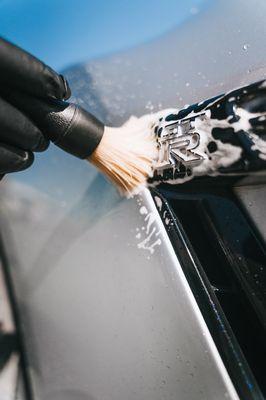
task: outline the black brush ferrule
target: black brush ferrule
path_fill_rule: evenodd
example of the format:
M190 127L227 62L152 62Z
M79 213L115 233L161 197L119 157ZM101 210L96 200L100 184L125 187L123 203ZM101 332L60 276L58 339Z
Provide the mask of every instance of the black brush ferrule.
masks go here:
M26 114L38 127L49 140L67 152L75 156L83 159L89 157L94 151L101 141L104 131L104 125L98 119L88 112L75 104L53 99L46 100L29 96L23 93L13 92L5 95L12 104L12 98L18 108Z

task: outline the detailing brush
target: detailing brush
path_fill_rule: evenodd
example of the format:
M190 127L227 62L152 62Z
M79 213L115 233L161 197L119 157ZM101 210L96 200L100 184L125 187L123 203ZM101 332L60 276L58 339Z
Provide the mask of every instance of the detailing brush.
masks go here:
M111 180L118 188L121 193L129 195L138 187L146 183L148 177L152 176L152 164L157 154L157 148L156 139L152 127L151 116L145 116L139 119L133 117L123 127L117 128L106 126L90 113L75 104L53 99L49 101L12 91L4 94L10 102L14 102L19 109L29 116L46 136L55 144L69 153L82 159L86 159L93 164ZM138 124L134 123L138 120Z
M113 181L122 193L131 194L140 186L147 184L153 185L163 182L178 184L198 176L235 175L240 176L257 173L266 170L266 81L261 81L229 92L193 105L181 110L166 110L156 114L144 116L140 118L132 117L126 124L119 128L108 127L82 108L74 104L56 100L45 101L41 99L18 93L8 93L9 101L15 99L16 105L30 117L47 137L67 152L91 162Z

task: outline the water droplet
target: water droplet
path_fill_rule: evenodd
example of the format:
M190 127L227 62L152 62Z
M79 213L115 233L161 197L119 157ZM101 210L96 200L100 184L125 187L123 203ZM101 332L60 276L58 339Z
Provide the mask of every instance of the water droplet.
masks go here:
M154 106L151 101L148 101L145 107L147 109L151 111L154 109Z
M242 48L244 51L249 50L247 49L251 46L249 44L245 43L242 47Z
M189 81L188 83L187 81L185 85L187 86L185 87L187 87L191 86L190 85Z
M228 51L228 54L231 55L232 55L232 51Z

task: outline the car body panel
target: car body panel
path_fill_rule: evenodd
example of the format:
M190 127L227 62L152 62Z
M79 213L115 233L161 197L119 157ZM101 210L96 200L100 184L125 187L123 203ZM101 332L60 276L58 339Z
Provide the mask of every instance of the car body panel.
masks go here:
M10 260L18 304L21 312L24 335L34 393L42 399L90 400L181 399L237 399L237 395L182 271L150 194L148 190L130 200L122 199L111 185L91 166L66 154L52 146L46 153L38 156L35 164L30 171L5 178L1 185L1 226L5 233L4 240ZM241 0L227 1L220 0L211 3L207 9L157 41L121 54L73 68L67 72L75 100L94 113L106 123L117 125L124 122L131 114L140 115L166 107L177 107L215 95L233 87L263 78L265 73L266 45L262 38L265 33L264 13L266 6L264 1L249 2Z

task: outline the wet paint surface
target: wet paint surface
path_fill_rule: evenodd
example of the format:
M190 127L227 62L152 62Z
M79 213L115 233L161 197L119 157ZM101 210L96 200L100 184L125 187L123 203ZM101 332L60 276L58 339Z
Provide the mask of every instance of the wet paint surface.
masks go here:
M232 391L224 370L214 357L215 351L195 314L195 303L188 307L189 295L184 289L186 282L180 278L180 271L170 257L165 236L148 263L146 256L150 251L137 249L136 229L145 229L144 219L133 199L120 203L112 188L99 176L95 178L93 168L64 154L52 146L45 154L38 155L32 169L12 177L26 186L9 194L5 203L1 202L7 211L20 263L14 274L25 315L24 322L30 361L35 370L34 381L41 398L54 398L48 393L67 393L78 387L86 398L124 400L154 399L211 400L237 397ZM76 101L106 123L118 127L133 114L138 116L169 107L183 108L183 104L193 102L262 78L265 74L265 41L260 40L265 34L265 1L258 1L258 8L249 1L237 0L228 2L214 1L208 12L174 32L159 43L103 60L97 60L68 71L68 76ZM28 188L33 187L47 197L41 202ZM16 211L10 207L22 199L24 210ZM39 208L43 204L44 211L50 200L54 202L45 215ZM38 218L38 223L30 218L33 209ZM33 295L27 288L37 285ZM219 46L211 39L219 37ZM207 51L203 51L202 43L206 44ZM19 279L23 272L25 283ZM172 280L175 271L179 276Z

